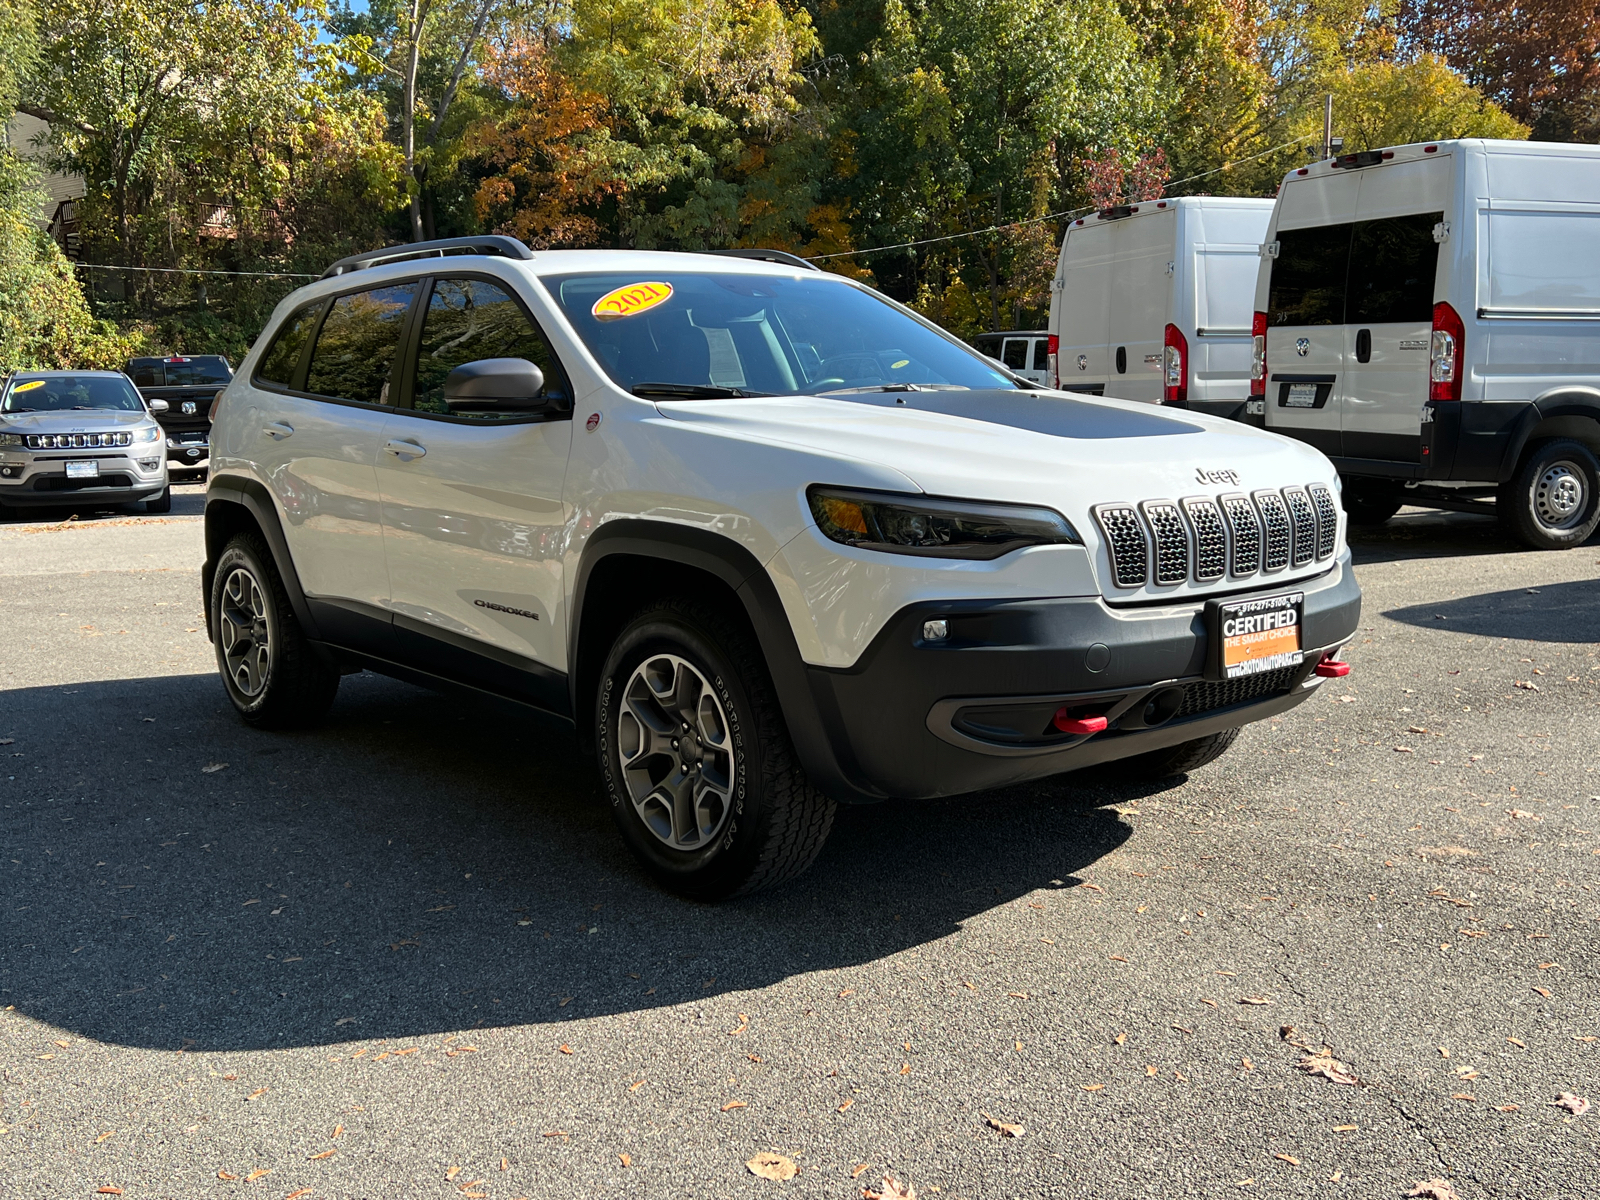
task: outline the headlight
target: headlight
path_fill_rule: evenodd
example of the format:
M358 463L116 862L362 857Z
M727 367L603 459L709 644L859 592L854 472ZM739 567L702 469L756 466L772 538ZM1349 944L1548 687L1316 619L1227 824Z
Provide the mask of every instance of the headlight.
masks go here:
M0 447L19 447L23 445L23 436L18 434L6 433L0 433Z
M991 560L1030 545L1081 544L1081 539L1063 515L1045 508L813 486L807 492L811 511L820 530L833 541L864 549L928 557Z
M160 439L162 432L160 425L152 425L148 427L141 427L135 431L133 441L137 443L155 442Z

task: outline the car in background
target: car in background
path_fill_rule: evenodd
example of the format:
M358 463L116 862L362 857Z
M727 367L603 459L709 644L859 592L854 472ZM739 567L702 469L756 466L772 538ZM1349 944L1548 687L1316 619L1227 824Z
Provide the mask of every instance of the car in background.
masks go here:
M167 456L174 466L197 467L209 458L210 410L213 399L233 378L232 368L224 357L212 355L187 356L174 355L163 357L142 357L129 360L124 370L146 400L165 400L168 408L156 416L164 430Z
M979 352L1003 365L1009 370L1032 382L1051 387L1056 386L1049 373L1048 350L1048 334L1044 331L1001 331L981 334L972 339L972 343Z
M168 513L171 501L166 458L162 450L163 431L155 415L166 402L144 400L123 373L104 371L20 371L0 381L0 517L22 506L114 506L142 502L147 513Z

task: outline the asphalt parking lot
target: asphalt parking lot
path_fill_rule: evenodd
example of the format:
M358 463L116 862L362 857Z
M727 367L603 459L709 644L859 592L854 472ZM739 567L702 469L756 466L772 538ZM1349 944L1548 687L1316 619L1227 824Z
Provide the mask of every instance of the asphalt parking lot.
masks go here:
M1600 1112L1573 1112L1600 1098L1600 736L1600 541L1561 555L1521 552L1482 518L1410 511L1356 544L1365 608L1351 673L1281 719L1250 727L1230 754L1172 787L1127 786L1110 771L958 800L845 809L815 869L790 888L716 908L665 896L634 870L569 739L521 716L367 675L347 678L327 726L297 734L252 732L235 719L216 680L198 596L201 494L178 487L172 515L0 524L0 1195L151 1197L858 1197L890 1175L925 1197L1386 1197L1438 1179L1462 1199L1600 1195ZM800 1172L786 1183L756 1177L744 1164L762 1150L790 1157Z

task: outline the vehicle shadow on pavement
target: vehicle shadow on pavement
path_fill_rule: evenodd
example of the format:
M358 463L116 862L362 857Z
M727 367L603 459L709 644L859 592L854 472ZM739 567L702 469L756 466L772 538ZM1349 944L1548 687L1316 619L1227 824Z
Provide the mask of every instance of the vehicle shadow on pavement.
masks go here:
M789 886L717 907L686 902L655 888L627 855L601 803L593 769L566 734L538 726L520 712L439 695L367 674L347 678L329 722L315 731L269 734L240 724L211 675L85 683L0 693L0 792L4 805L4 910L0 915L0 1002L82 1037L139 1047L247 1050L544 1023L716 998L809 972L851 967L959 933L964 920L1042 888L1066 887L1132 832L1105 803L1155 791L1063 778L957 800L842 809L828 846L809 873Z
M1600 640L1600 606L1595 603L1600 584L1591 579L1513 589L1388 610L1383 615L1400 623L1463 634L1558 643L1592 643Z

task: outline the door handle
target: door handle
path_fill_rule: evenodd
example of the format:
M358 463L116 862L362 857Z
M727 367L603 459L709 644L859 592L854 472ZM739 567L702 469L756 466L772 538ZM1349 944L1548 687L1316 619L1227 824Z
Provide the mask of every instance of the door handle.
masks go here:
M283 440L292 435L294 431L292 426L281 422L270 422L263 426L263 433L277 440Z
M384 449L402 459L419 458L425 456L427 452L425 447L413 441L395 439L386 441Z
M1355 353L1357 361L1364 364L1371 361L1372 338L1370 329L1362 329L1357 332L1355 346Z

